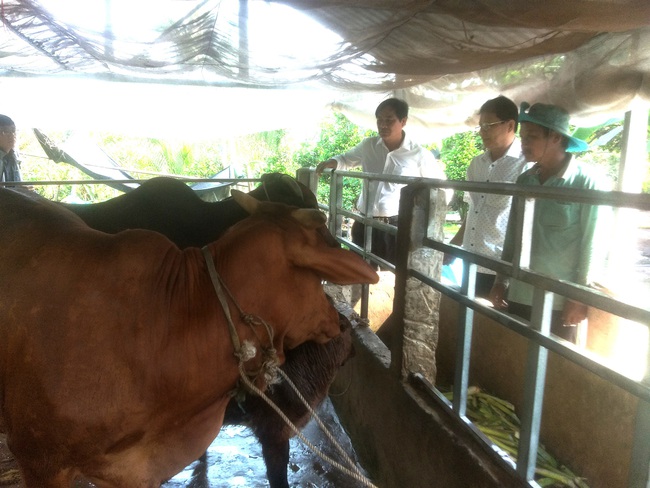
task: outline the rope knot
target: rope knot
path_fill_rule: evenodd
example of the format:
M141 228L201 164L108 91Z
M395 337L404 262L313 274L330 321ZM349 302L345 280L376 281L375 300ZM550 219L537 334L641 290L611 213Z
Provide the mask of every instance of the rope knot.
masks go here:
M256 356L257 350L254 344L249 341L244 341L241 347L239 352L235 352L235 356L243 363L248 361Z
M279 383L281 379L279 372L280 365L276 349L272 347L263 350L263 356L262 373L264 377L264 380L267 385L271 385Z
M245 313L241 313L240 317L243 322L250 326L259 325L263 322L256 315L252 314Z

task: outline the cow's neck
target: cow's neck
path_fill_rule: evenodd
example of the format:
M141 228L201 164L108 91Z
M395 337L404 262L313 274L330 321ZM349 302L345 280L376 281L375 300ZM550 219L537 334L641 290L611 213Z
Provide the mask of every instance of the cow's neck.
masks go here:
M274 344L274 332L272 327L261 318L254 315L244 313L235 299L223 285L222 280L214 265L214 261L209 249L205 246L202 251L214 290L224 311L235 356L239 363L240 376L246 375L254 379L256 383L263 383L259 386L277 382L279 359ZM267 342L270 347L265 347L260 344L257 346L249 341L242 341L230 311L229 301L235 304L239 312L239 316L246 326L261 331L264 336L260 341ZM257 357L259 347L261 351L261 365L252 369L246 364Z

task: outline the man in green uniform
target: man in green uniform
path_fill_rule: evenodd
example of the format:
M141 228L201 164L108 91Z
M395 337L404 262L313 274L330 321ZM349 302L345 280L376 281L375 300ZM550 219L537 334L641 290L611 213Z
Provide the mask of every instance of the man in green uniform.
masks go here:
M530 268L534 271L555 278L583 285L590 284L594 249L594 237L598 216L598 206L580 203L539 198L536 202L532 230ZM572 152L582 152L588 148L587 143L569 135L569 113L557 106L537 103L532 106L522 102L519 117L522 152L527 161L536 163L516 180L516 184L560 188L601 189L600 183L585 166L572 158ZM496 308L508 308L509 312L529 320L531 313L533 286L514 279L498 276L490 294L490 299ZM587 318L587 305L555 295L553 305L551 332L558 336L575 343L577 339L577 326ZM514 234L513 225L518 219L517 210L513 204L501 259L512 262L514 247Z

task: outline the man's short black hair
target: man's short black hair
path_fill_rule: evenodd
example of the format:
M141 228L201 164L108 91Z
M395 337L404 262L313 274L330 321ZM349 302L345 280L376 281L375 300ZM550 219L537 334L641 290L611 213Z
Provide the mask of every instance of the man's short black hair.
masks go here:
M15 128L15 124L11 118L5 115L0 114L0 126L14 126Z
M478 114L487 113L494 113L499 120L506 121L512 120L516 123L514 129L516 134L518 127L518 109L515 103L507 97L501 95L493 99L486 101L481 107Z
M377 117L382 110L386 108L392 108L394 111L397 117L401 120L408 117L409 107L406 101L396 98L390 98L381 102L378 106L375 112L375 117Z

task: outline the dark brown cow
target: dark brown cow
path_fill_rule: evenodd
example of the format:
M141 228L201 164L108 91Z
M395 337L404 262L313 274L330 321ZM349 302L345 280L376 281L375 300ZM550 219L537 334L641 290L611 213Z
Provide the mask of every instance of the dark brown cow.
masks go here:
M149 229L162 233L182 249L188 247L200 247L217 239L226 229L247 216L246 212L231 198L216 202L205 202L183 182L169 177L157 177L144 182L141 186L127 193L100 203L88 204L61 204L81 217L91 228L110 233L116 233L126 229ZM270 173L261 176L262 184L248 194L261 201L272 201L303 208L318 208L316 197L309 189L288 175L277 173Z
M329 388L340 368L349 358L353 352L351 324L345 316L339 314L341 334L325 344L320 344L310 341L286 352L286 359L282 369L289 379L296 387L311 409L315 411L328 394ZM290 458L290 439L296 434L275 411L260 396L248 394L240 399L233 399L228 405L224 419L224 425L246 425L251 429L261 445L270 488L289 488L287 471ZM270 399L298 429L302 429L311 419L311 412L296 394L291 386L283 381L272 386L267 393ZM209 488L207 473L207 453L204 453L195 467L188 488Z
M53 202L0 189L0 357L0 429L7 434L8 444L19 463L27 488L68 488L76 476L83 476L102 488L157 487L203 453L219 431L230 392L237 384L238 366L223 309L219 306L201 249L181 250L161 234L136 229L111 235L90 229L76 216ZM258 353L246 368L253 371L261 364L259 349L271 346L264 338L264 328L246 326L233 301L245 312L262 318L274 331L273 346L282 360L282 351L310 340L325 342L339 333L339 317L322 290L321 279L342 283L375 283L379 276L360 258L350 251L329 247L318 230L325 220L320 212L255 201L242 194L243 204L255 213L229 230L222 238L206 247L220 277L233 295L228 304L240 339L257 344Z

